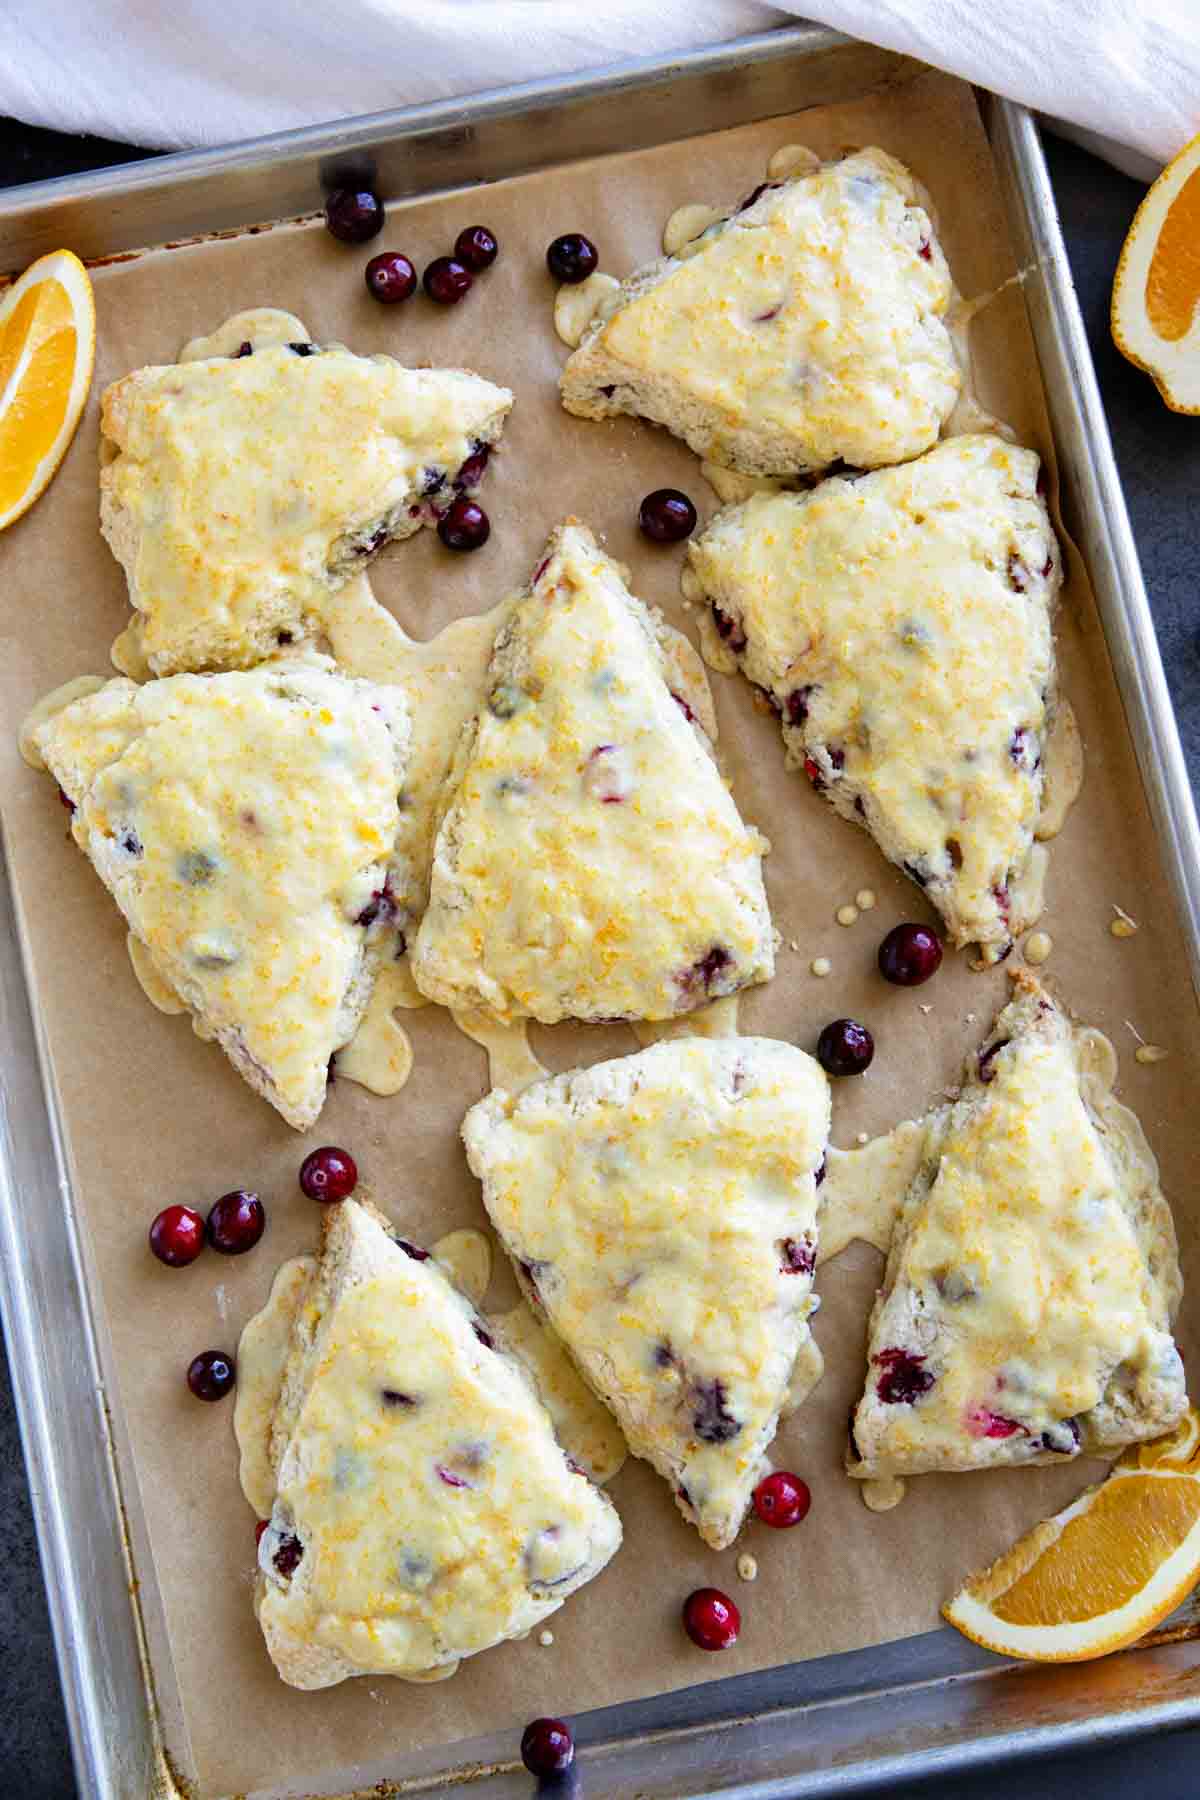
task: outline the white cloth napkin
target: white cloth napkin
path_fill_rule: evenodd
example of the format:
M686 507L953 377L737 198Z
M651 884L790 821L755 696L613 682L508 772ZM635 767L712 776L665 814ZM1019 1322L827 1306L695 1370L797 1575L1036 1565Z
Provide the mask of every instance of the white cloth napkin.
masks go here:
M922 59L1081 128L1132 172L1148 174L1200 129L1200 0L810 0L802 8L748 0L424 0L321 0L308 5L282 0L5 0L0 75L0 112L30 123L161 147L209 145L291 127L707 43L805 16Z

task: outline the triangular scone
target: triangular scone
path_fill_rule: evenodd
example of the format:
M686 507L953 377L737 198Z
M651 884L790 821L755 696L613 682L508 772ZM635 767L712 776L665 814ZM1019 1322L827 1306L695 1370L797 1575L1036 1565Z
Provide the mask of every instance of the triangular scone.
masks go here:
M354 574L388 541L411 535L452 497L453 485L475 486L512 403L512 393L462 369L409 369L388 356L358 356L343 348L300 343L137 370L107 388L102 401L101 529L126 573L135 612L132 652L154 673L245 667L319 635L322 598Z
M670 1039L632 1056L542 1080L515 1095L498 1088L467 1113L462 1136L492 1221L512 1259L524 1292L565 1342L583 1375L618 1418L632 1450L668 1479L681 1511L715 1549L733 1541L763 1470L800 1350L809 1349L818 1193L830 1117L829 1083L812 1057L782 1041L738 1037Z
M807 493L760 495L720 512L689 550L690 568L711 605L711 660L736 664L765 693L779 716L791 764L803 770L843 816L866 827L891 859L925 889L958 945L978 942L993 961L1040 912L1045 852L1033 842L1043 795L1043 750L1056 694L1051 609L1061 582L1061 558L1038 487L1039 458L993 435L955 436L915 462L855 479L830 478Z
M605 308L567 363L561 380L562 404L570 412L593 420L630 412L664 425L702 457L748 474L784 476L826 467L839 459L855 467L874 467L914 457L934 443L960 392L961 376L944 316L956 295L950 274L909 170L879 149L868 149L781 183L768 183L680 253L639 270L624 282L615 309Z
M922 1163L902 1206L869 1332L867 1387L852 1420L849 1472L861 1478L1053 1461L1089 1452L1105 1453L1170 1430L1187 1408L1184 1371L1169 1329L1182 1292L1174 1230L1152 1155L1135 1116L1111 1097L1115 1052L1099 1033L1075 1027L1033 978L1019 971L1013 998L968 1066L960 1099L930 1116Z
M162 978L191 1012L199 1035L216 1038L244 1078L301 1131L314 1123L323 1105L330 1056L352 1036L371 992L378 941L391 913L388 896L403 885L392 866L410 731L402 690L345 678L328 663L316 661L213 676L179 676L139 686L118 678L53 715L33 733L34 743L72 806L72 830Z
M604 1567L621 1543L621 1523L609 1499L569 1462L523 1370L497 1347L471 1305L428 1254L401 1239L375 1209L349 1200L327 1210L318 1266L296 1316L275 1421L276 1492L270 1520L259 1541L256 1610L271 1656L283 1680L303 1689L323 1688L358 1673L390 1674L414 1679L452 1672L457 1660L528 1633Z
M414 978L427 997L457 1008L485 1007L501 1018L663 1019L771 976L775 944L760 871L764 840L742 822L713 757L710 742L681 689L676 634L626 589L619 570L587 531L570 522L555 532L526 595L519 600L496 641L483 708L466 726L444 793L447 806L435 842L430 899L411 959Z

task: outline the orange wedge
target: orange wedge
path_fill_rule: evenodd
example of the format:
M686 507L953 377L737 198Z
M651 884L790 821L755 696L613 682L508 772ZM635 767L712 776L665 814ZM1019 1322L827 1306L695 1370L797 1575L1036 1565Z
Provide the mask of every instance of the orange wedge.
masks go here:
M1170 1436L1126 1451L1104 1482L1085 1491L1070 1507L1038 1525L986 1571L973 1577L943 1610L944 1616L970 1639L1000 1654L1043 1661L1081 1661L1101 1656L1131 1644L1163 1620L1200 1579L1200 1417L1193 1409Z
M1174 158L1150 189L1136 213L1120 255L1112 292L1111 327L1115 343L1128 359L1152 375L1167 405L1178 412L1200 413L1200 135Z
M90 280L81 261L70 251L56 251L38 259L0 298L0 530L21 516L43 492L70 445L87 397L93 370L95 342L95 310Z

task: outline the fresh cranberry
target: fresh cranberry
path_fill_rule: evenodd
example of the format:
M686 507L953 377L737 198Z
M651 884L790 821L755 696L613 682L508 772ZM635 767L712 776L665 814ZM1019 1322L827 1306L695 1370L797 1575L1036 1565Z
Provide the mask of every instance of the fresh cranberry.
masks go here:
M322 1202L334 1202L346 1199L354 1192L358 1177L356 1162L349 1152L335 1146L324 1146L312 1151L304 1160L299 1171L299 1184L304 1194L311 1200Z
M574 1759L574 1741L569 1728L563 1721L552 1718L540 1718L533 1721L526 1727L521 1739L521 1758L527 1770L537 1778L548 1778L566 1771Z
M330 193L326 202L325 215L327 228L333 236L344 243L357 244L367 241L382 229L385 215L382 203L374 193L365 189L341 188Z
M191 1362L187 1371L187 1383L191 1392L197 1399L214 1402L224 1397L235 1385L235 1367L233 1359L220 1351L210 1350L199 1354Z
M257 1196L244 1190L235 1190L220 1197L210 1210L207 1220L207 1240L215 1250L228 1255L240 1255L252 1249L259 1242L265 1228L265 1210Z
M435 259L427 267L422 278L425 291L430 298L441 305L455 305L465 297L473 284L473 277L469 268L454 258L444 256Z
M739 1610L732 1600L715 1588L705 1587L693 1591L684 1602L682 1614L684 1628L695 1645L707 1651L720 1651L731 1647L737 1640L741 1623Z
M454 500L438 520L437 531L441 542L449 549L466 552L478 549L486 543L490 534L490 522L485 511L474 500L461 496Z
M654 542L663 544L679 542L691 535L697 523L696 509L688 497L679 490L665 488L653 491L643 499L639 508L638 521L642 533Z
M474 273L481 273L493 264L498 254L497 240L489 229L480 225L462 229L455 240L454 257Z
M369 291L380 303L391 304L402 301L411 296L417 287L417 273L409 258L398 252L384 252L371 259L365 267L365 280Z
M546 252L547 265L552 276L562 283L574 285L582 282L595 271L598 263L598 253L594 244L584 235L577 233L567 233L553 240Z
M895 926L884 938L878 950L878 967L883 978L892 984L909 987L921 985L930 979L940 967L943 953L941 941L933 931L920 924L906 923Z
M192 1263L200 1254L204 1246L204 1219L198 1211L184 1205L173 1205L161 1211L154 1220L149 1230L149 1244L154 1255L163 1263L170 1267L181 1267Z
M753 1504L758 1518L766 1525L780 1529L789 1528L801 1522L810 1510L811 1494L807 1484L797 1476L787 1471L775 1471L759 1482L753 1493Z
M876 1383L879 1400L889 1404L912 1404L934 1385L935 1376L924 1367L925 1359L923 1355L900 1348L888 1348L877 1353L871 1360L881 1370Z
M870 1065L874 1055L874 1042L870 1031L856 1020L840 1019L827 1024L820 1033L816 1050L817 1060L829 1075L840 1078L863 1074Z

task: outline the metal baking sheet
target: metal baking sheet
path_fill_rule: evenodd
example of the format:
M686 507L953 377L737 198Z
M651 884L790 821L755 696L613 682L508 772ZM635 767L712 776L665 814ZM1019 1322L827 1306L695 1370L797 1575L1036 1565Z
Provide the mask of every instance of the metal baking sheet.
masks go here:
M674 58L264 139L247 145L27 188L0 198L0 268L15 269L64 241L92 258L308 212L320 187L357 173L395 196L441 192L610 151L644 147L838 100L911 75L914 64L817 28L797 27ZM52 1081L5 871L0 897L0 1292L81 1787L89 1795L143 1795L168 1787L164 1754L178 1710L167 1672L147 1668L142 1623L158 1604L135 1501L117 1482L121 1424L105 1404L101 1325L92 1312ZM774 1795L852 1791L865 1784L1180 1723L1200 1713L1200 1646L1185 1637L1080 1669L1006 1668L946 1630L881 1648L770 1671L592 1714L579 1723L580 1762L588 1795ZM1176 893L1194 976L1200 978L1200 834L1035 127L1023 108L989 101L985 115L1008 206L1058 447L1064 519L1087 559L1162 853ZM467 1777L482 1796L527 1794L509 1737L398 1759L392 1774L405 1793L433 1793Z

